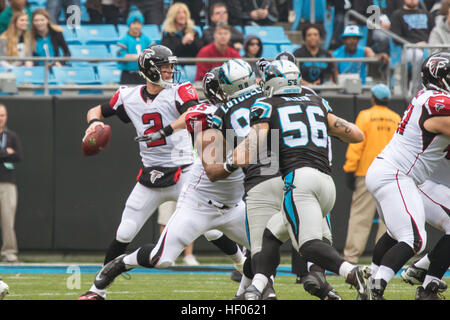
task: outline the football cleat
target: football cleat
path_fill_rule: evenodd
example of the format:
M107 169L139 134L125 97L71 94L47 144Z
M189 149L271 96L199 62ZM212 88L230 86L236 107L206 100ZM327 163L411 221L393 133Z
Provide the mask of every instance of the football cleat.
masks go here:
M412 285L421 285L423 282L425 278L427 271L427 270L420 268L417 267L413 264L407 268L401 273L401 277L403 281ZM438 288L439 292L443 292L447 290L448 286L447 285L444 281L440 280L438 286Z
M87 292L77 298L77 300L104 300L106 299L96 293L91 291L87 291Z
M421 286L418 287L416 291L415 300L443 300L439 295L439 284L437 281L433 281L428 284L426 288L424 288Z
M230 278L234 281L240 283L240 282L242 278L242 274L236 269L234 269L231 274Z
M261 300L261 294L258 290L254 285L250 285L245 291L244 294L245 300Z
M277 298L273 285L272 281L270 280L267 285L263 291L261 296L261 300L277 300Z
M323 300L343 300L330 284L326 281L324 273L316 271L310 271L307 276L303 277L302 280L303 285L306 292Z
M355 287L359 295L363 297L362 301L363 300L366 300L366 295L368 300L370 300L370 290L368 290L367 285L367 280L370 276L370 270L368 267L362 266L356 266L348 275L346 281L346 283L348 283L354 287Z
M403 281L412 285L421 285L424 281L427 270L420 268L417 267L413 264L407 268L401 273L401 277Z
M6 283L1 280L0 281L0 300L3 300L6 295L9 294L9 287Z
M342 298L333 287L327 294L325 298L322 300L342 300ZM331 288L331 285L330 286Z
M119 256L102 267L95 277L94 284L98 289L105 289L111 285L116 277L124 272L128 271L122 259L127 255L125 254Z

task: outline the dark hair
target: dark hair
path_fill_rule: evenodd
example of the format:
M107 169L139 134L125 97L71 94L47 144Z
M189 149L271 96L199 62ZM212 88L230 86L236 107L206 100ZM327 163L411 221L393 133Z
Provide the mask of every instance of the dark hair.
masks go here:
M319 34L322 39L323 37L323 30L321 26L317 24L307 24L302 30L302 34L303 40L305 40L307 32L309 29L313 28L319 31Z
M228 9L225 3L223 2L217 2L213 3L210 7L209 12L209 16L211 17L215 8L220 7L224 7Z
M389 99L385 99L381 100L376 97L372 94L372 96L376 105L387 106L389 102Z
M219 29L223 29L227 30L231 32L231 28L230 25L224 22L220 22L218 23L217 23L214 29L214 32Z

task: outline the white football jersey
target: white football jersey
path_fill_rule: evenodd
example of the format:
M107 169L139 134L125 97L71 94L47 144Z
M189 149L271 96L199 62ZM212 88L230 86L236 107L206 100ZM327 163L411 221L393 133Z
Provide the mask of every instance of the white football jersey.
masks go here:
M211 182L207 176L201 160L198 156L189 173L188 186L201 193L206 201L212 200L218 204L223 204L231 207L237 204L242 200L244 193L244 175L242 169L236 170L225 179ZM188 130L193 131L193 129L201 128L202 130L206 129L206 115L214 113L218 108L214 105L202 103L189 109L189 111L186 115L185 119Z
M122 106L135 128L138 136L155 132L163 128L178 119L180 112L177 107L190 100L197 100L198 96L196 91L190 83L184 83L182 84L175 84L168 88L163 89L153 100L147 98L143 93L145 85L137 86L133 87L121 86L110 101L110 106L115 110ZM139 145L142 162L145 167L159 166L166 167L175 167L193 163L193 154L191 138L187 130L178 130L171 135L160 140L149 143L140 141Z
M447 187L450 188L450 146L449 144L448 154L439 164L432 174L429 178L429 180Z
M424 123L427 119L437 116L450 116L450 95L438 91L426 90L422 90L413 98L400 123L397 130L392 139L379 156L387 160L405 174L413 178L417 184L423 183L433 172L441 161L447 154L447 148L450 143L450 138L440 134L431 133L425 130Z

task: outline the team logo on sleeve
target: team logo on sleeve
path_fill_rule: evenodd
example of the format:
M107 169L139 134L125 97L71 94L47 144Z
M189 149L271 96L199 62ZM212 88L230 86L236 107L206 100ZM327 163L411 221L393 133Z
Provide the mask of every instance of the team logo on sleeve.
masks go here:
M436 105L435 103L435 108L437 112L439 112L445 108L445 106L446 105L437 103Z
M164 173L160 171L156 170L152 170L150 173L150 177L151 183L153 183L154 184L156 180L164 176Z
M430 73L434 78L438 78L438 73L440 69L445 67L449 62L450 61L446 58L440 57L434 57L436 58L432 58L428 61L427 65L429 69Z

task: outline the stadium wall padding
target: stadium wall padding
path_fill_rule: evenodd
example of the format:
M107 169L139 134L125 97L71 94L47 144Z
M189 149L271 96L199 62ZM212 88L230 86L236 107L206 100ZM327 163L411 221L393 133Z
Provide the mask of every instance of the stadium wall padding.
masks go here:
M24 151L24 160L17 165L17 182L19 193L19 201L16 218L16 231L20 250L65 251L104 251L114 237L127 197L136 183L136 179L141 163L138 151L138 146L133 139L136 134L134 127L130 124L125 124L115 117L106 120L112 127L112 138L109 146L101 153L92 157L83 157L81 151L81 142L86 126L86 112L92 107L107 101L108 97L82 95L75 97L56 96L52 97L20 97L0 96L0 103L4 103L8 109L8 127L17 132L20 136ZM345 175L342 169L344 163L347 145L333 138L332 142L333 158L333 174L337 190L337 201L330 216L334 245L341 253L345 243L351 198L351 193L345 185ZM336 115L353 121L359 111L371 105L368 97L341 96L326 96ZM155 212L129 247L133 249L149 242L156 242L159 232ZM195 243L195 252L218 252L217 248L201 237ZM441 233L431 228L426 228L429 232L427 248L431 248L438 240ZM401 99L393 99L390 106L401 115L408 103ZM373 227L370 235L366 253L373 251L375 231ZM291 247L287 242L281 249L286 253Z

